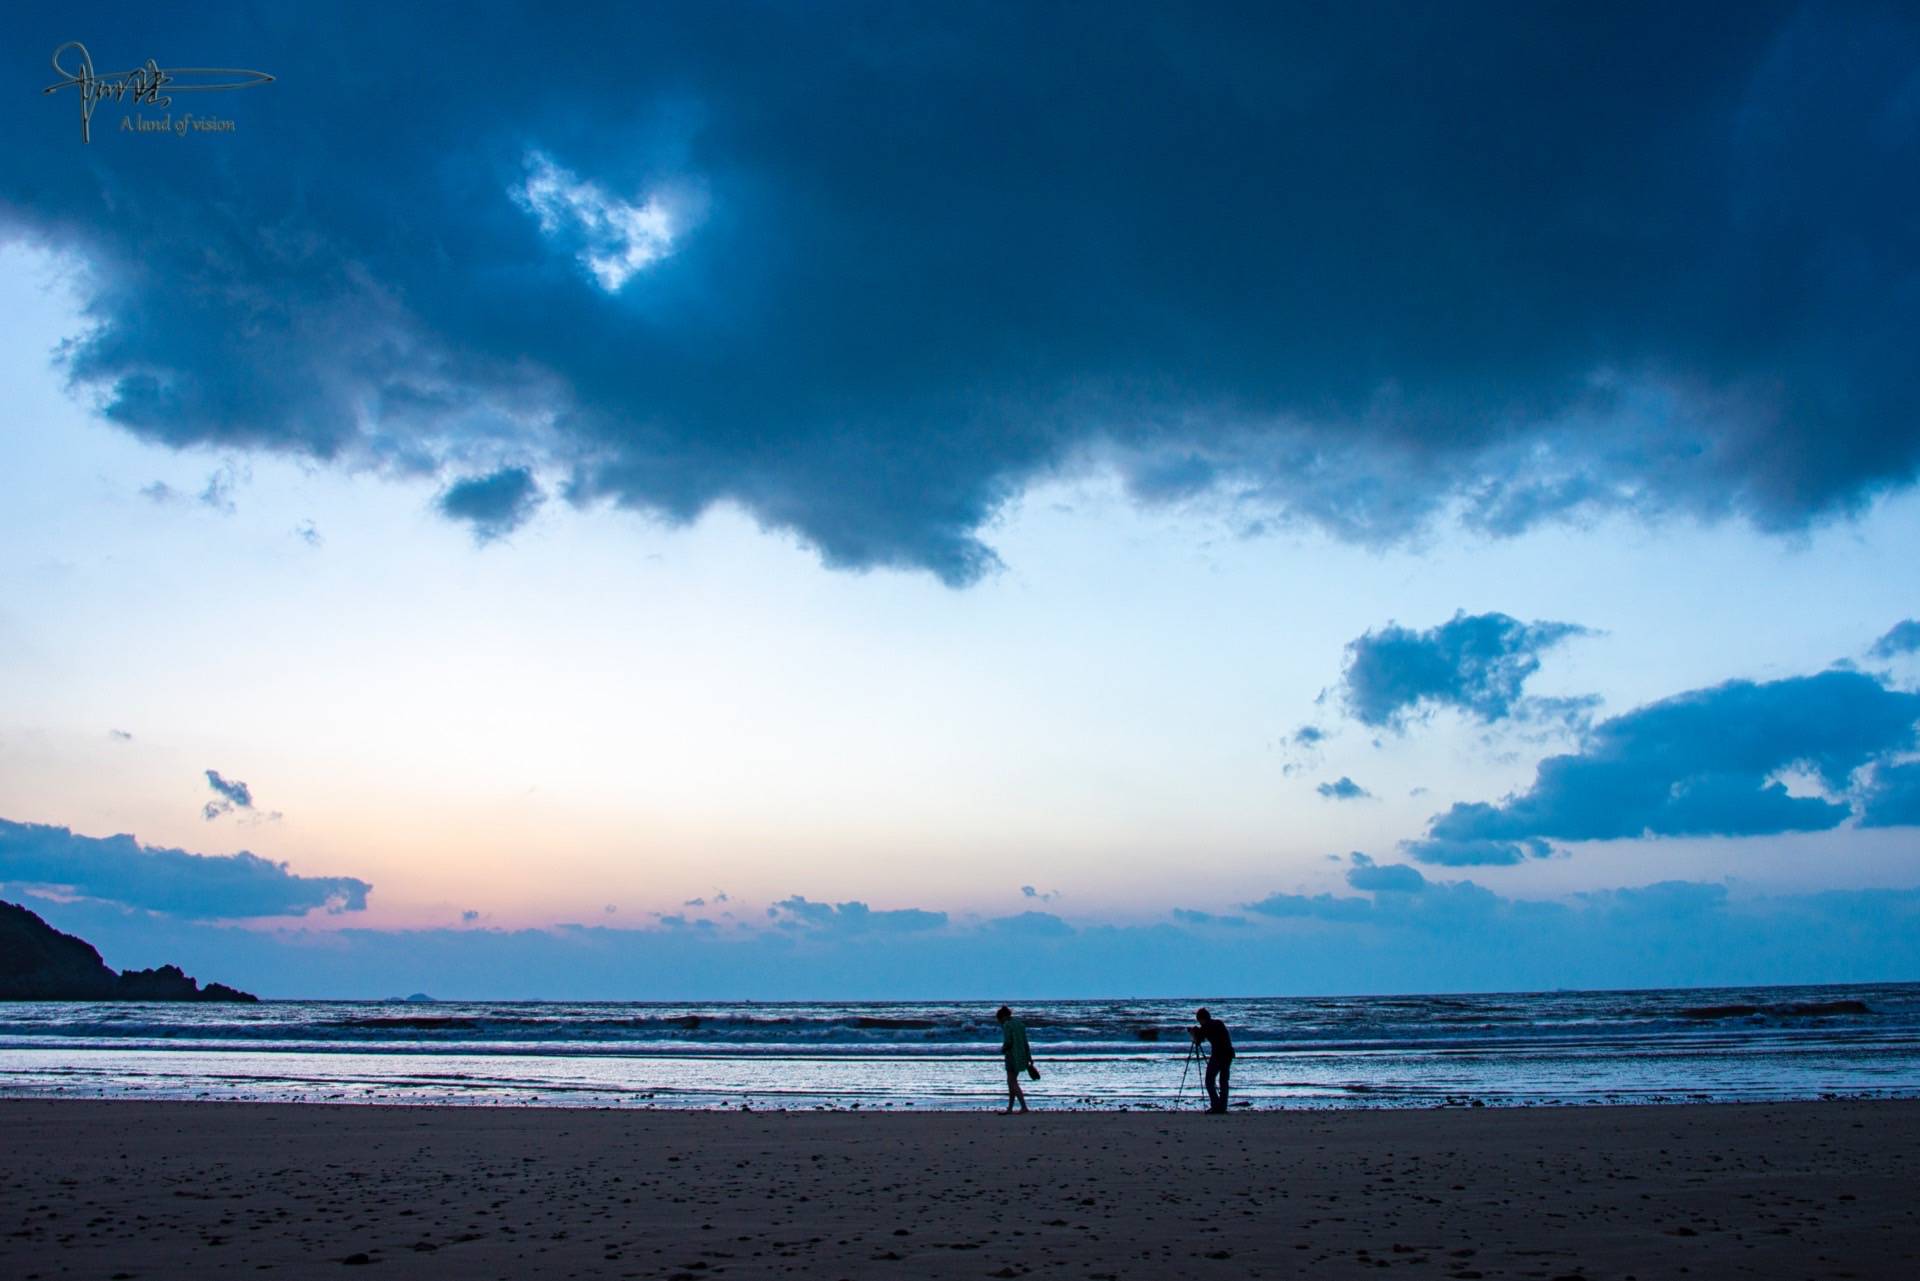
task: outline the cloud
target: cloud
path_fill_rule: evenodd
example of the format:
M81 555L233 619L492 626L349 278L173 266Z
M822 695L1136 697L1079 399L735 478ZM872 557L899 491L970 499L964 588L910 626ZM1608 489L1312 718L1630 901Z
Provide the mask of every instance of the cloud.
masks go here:
M252 794L247 784L241 781L224 779L216 770L208 769L205 774L210 787L223 798L235 806L242 808L251 808L253 804Z
M1450 621L1422 632L1391 624L1377 632L1371 631L1349 643L1343 681L1345 704L1358 721L1374 727L1403 728L1408 720L1440 707L1452 707L1488 723L1529 712L1521 687L1539 669L1539 653L1569 638L1591 634L1584 627L1560 622L1523 623L1501 612L1470 616L1458 611Z
M983 922L983 927L993 932L1018 935L1024 937L1060 937L1072 934L1074 929L1063 919L1055 914L1031 910L1016 914L991 918Z
M465 924L472 924L480 920L481 914L478 910L472 909L467 909L460 912L460 919Z
M1450 510L1496 534L1603 510L1738 518L1794 529L1913 482L1920 457L1913 351L1920 324L1911 239L1897 216L1920 196L1909 96L1920 18L1901 6L1745 6L1714 23L1675 23L1658 6L1627 4L1454 14L1419 5L1303 16L1285 5L1220 14L1149 5L1112 14L1092 48L1075 10L981 4L961 12L769 10L745 25L706 5L559 15L532 5L487 6L457 33L461 56L490 66L485 98L422 94L396 129L385 93L448 35L438 14L395 7L375 45L351 16L255 23L247 54L291 84L330 84L334 108L317 124L298 94L262 90L230 104L255 146L141 160L103 135L76 169L72 98L43 100L0 179L0 229L81 263L88 325L62 355L68 375L114 424L165 446L277 452L411 476L506 452L569 478L567 497L685 521L722 502L808 541L832 567L909 566L964 585L999 563L981 531L1034 480L1107 459L1146 502L1211 495L1251 526L1307 523L1364 543L1404 538ZM125 51L228 43L220 14L109 4L91 11ZM8 46L37 59L72 33L52 7L19 16ZM704 192L705 219L679 226L673 192ZM324 199L292 179L326 172Z
M130 834L98 839L79 835L63 827L0 821L0 882L53 889L134 908L200 919L298 915L317 909L333 912L363 911L371 885L353 877L309 877L290 873L288 866L245 851L226 856L199 855L172 848L142 847Z
M1370 798L1372 794L1364 788L1355 783L1350 777L1343 776L1334 782L1322 782L1316 786L1317 793L1325 799L1348 800Z
M1351 921L1365 918L1372 913L1372 901L1357 897L1339 897L1322 893L1313 896L1284 892L1275 892L1262 899L1241 904L1245 910L1264 916L1278 918L1304 918Z
M294 535L299 538L310 547L317 548L324 545L324 538L318 530L313 521L309 519L301 522L293 531Z
M209 822L235 809L252 810L253 798L247 783L225 779L215 770L209 769L204 771L209 785L216 794L216 798L206 803L203 809L203 817Z
M1920 760L1894 764L1883 763L1876 767L1873 778L1864 794L1864 804L1860 822L1861 827L1920 826Z
M1888 659L1920 651L1920 620L1906 619L1896 624L1875 642L1868 653L1875 658Z
M1414 867L1403 864L1379 864L1363 853L1355 852L1349 856L1352 865L1346 873L1345 878L1349 886L1358 890L1395 893L1410 893L1422 891L1427 885L1426 878Z
M617 293L636 273L670 253L679 221L658 193L639 203L625 201L558 165L540 151L530 151L525 158L526 176L512 194L535 218L542 233L551 240L567 245L605 293Z
M510 466L485 475L459 480L447 488L437 500L437 507L447 518L469 522L477 543L485 544L506 536L527 522L544 500L544 495L528 468Z
M1430 821L1427 836L1404 846L1417 861L1442 864L1512 863L1550 853L1549 842L1629 839L1650 836L1751 836L1833 829L1851 816L1855 772L1873 763L1887 784L1866 796L1868 818L1887 823L1905 822L1904 775L1888 758L1914 746L1920 695L1896 690L1861 672L1836 669L1819 674L1758 683L1740 680L1686 693L1630 711L1594 726L1580 752L1543 759L1530 787L1497 803L1458 803ZM1782 776L1801 770L1825 788L1827 795L1795 794Z
M675 932L716 933L719 927L712 920L701 918L691 918L682 913L653 913L655 921L662 929ZM575 925L563 928L574 930L585 930L589 927Z
M947 924L947 913L914 908L874 910L861 900L833 903L811 901L803 896L793 896L775 903L767 909L767 916L781 925L839 933L895 933L937 929Z
M233 515L237 509L233 496L237 480L235 469L230 466L223 466L210 474L198 498L199 503L224 515Z
M1220 914L1185 908L1173 908L1169 914L1176 920L1184 924L1207 927L1245 928L1252 924L1243 916L1228 914Z
M125 742L132 741L134 735L130 732L115 728L110 728L108 732L110 739L120 742Z
M1305 724L1281 741L1285 749L1292 749L1293 757L1284 761L1281 772L1284 777L1290 777L1305 770L1319 760L1318 748L1329 736L1328 732L1317 726Z
M1525 862L1528 858L1543 859L1553 856L1553 848L1549 842L1536 838L1506 839L1479 839L1468 837L1432 837L1403 844L1403 849L1419 862L1450 867L1511 865Z
M1032 885L1022 885L1019 890L1023 898L1044 902L1050 902L1062 896L1058 890L1041 891Z
M1419 891L1316 899L1274 894L1271 909L1228 929L1210 913L1141 925L1093 925L1009 935L985 923L900 932L710 928L710 923L663 920L645 927L572 926L549 929L261 929L199 924L82 900L27 897L28 905L56 926L94 942L111 963L123 967L173 962L274 997L382 997L401 984L453 999L844 1000L1083 997L1184 998L1216 987L1225 973L1242 989L1284 994L1538 990L1869 981L1920 971L1920 888L1767 895L1711 883L1667 882L1539 900L1505 898L1471 882L1429 882Z

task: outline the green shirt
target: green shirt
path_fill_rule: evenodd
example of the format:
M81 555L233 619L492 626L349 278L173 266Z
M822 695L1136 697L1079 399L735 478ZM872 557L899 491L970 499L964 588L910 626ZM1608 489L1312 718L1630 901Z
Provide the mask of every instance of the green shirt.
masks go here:
M1010 1017L1002 1023L1003 1041L1002 1052L1009 1072L1023 1071L1032 1066L1032 1057L1025 1026L1022 1020L1017 1017Z

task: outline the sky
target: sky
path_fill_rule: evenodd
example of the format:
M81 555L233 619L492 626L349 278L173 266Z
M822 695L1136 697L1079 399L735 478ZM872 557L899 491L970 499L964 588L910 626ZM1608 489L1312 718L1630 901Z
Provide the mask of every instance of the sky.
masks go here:
M1222 995L1920 979L1920 223L1920 19L1901 6L1145 6L643 5L573 17L512 5L383 8L377 41L355 8L26 6L0 20L18 111L0 152L0 890L129 967L169 963L270 996L720 999ZM144 64L261 70L272 82L156 103L101 99L83 136L76 39L102 76Z

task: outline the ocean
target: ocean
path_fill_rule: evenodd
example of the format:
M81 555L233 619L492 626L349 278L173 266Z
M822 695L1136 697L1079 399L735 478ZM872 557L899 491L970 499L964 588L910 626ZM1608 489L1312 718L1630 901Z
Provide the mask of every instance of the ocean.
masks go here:
M275 1001L253 1005L136 1003L0 1003L0 1096L143 1097L443 1104L786 1109L991 1108L1005 1096L991 1002L781 1003ZM1233 1028L1235 1104L1261 1108L1505 1106L1920 1096L1920 983L1847 986L1208 1000L1209 1009ZM1203 1103L1185 1032L1194 1000L1064 1000L1021 1003L1043 1078L1025 1084L1037 1108L1163 1109Z

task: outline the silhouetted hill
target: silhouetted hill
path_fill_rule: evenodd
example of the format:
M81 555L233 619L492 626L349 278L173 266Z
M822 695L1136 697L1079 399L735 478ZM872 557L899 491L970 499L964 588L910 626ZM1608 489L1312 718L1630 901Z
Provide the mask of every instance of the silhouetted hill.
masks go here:
M23 906L0 901L0 1000L91 1000L256 1001L257 997L219 983L210 983L204 988L174 965L116 974L91 945L76 937L60 932Z

